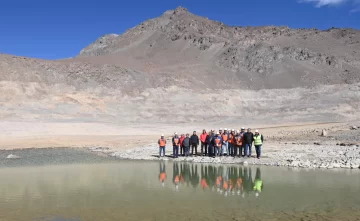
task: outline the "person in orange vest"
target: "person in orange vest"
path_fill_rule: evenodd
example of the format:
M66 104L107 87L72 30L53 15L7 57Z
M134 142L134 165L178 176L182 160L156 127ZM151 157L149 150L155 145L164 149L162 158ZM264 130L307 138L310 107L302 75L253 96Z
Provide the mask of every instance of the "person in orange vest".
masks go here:
M230 129L230 133L228 135L228 148L234 150L236 148L235 135L235 131L232 129Z
M204 156L204 152L206 157L207 153L207 144L206 139L208 135L205 129L204 129L201 135L200 134L201 148L201 155ZM204 151L205 149L205 153Z
M180 139L177 134L176 131L173 138L172 137L173 149L173 158L178 158L180 143Z
M224 130L224 131L221 136L222 136L223 143L222 146L222 154L225 155L225 151L228 156L231 154L231 149L233 148L229 148L228 144L229 136L227 129L226 127Z
M215 150L214 152L214 156L212 157L220 156L221 152L222 144L222 139L218 131L213 139L213 145Z
M241 157L243 142L243 134L238 130L236 135L235 138L236 143L235 146L235 156L237 156L238 151L239 153L239 157Z
M165 157L165 151L166 143L166 139L165 139L163 134L162 134L160 139L158 140L159 148L159 159L161 156L161 152L163 152L163 156Z
M167 177L166 173L165 164L164 162L160 162L160 170L159 179L163 187L164 185L165 187L165 182Z

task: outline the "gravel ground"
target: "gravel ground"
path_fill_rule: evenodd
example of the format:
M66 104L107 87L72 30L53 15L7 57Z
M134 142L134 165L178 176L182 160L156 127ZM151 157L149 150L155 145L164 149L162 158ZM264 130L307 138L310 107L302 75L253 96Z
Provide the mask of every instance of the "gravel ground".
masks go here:
M166 157L158 158L158 149L156 143L144 147L108 153L114 157L121 159L140 160L164 160L183 161L199 163L235 164L256 165L282 166L308 168L325 168L330 169L337 168L358 169L360 166L360 149L359 145L344 146L336 145L324 145L314 144L310 145L296 144L278 144L274 143L263 146L263 156L259 159L254 158L254 149L252 158L247 158L221 157L213 158L201 156L181 157L174 159L172 157L172 148L167 147L167 152ZM96 149L90 149L93 151L101 151L101 147Z
M158 148L156 143L149 144L138 148L132 148L119 150L115 150L98 147L89 148L90 151L97 152L102 152L119 159L142 160L164 160L183 161L199 163L238 164L280 166L310 168L322 168L331 169L335 168L358 169L360 165L360 127L354 128L349 124L332 125L321 128L308 127L288 128L275 129L271 134L265 136L265 142L262 148L262 155L261 159L256 159L254 147L252 149L252 158L246 158L221 157L213 158L202 156L180 157L176 159L172 159L172 147L166 146L166 157L162 158L158 158ZM322 135L325 130L325 136Z

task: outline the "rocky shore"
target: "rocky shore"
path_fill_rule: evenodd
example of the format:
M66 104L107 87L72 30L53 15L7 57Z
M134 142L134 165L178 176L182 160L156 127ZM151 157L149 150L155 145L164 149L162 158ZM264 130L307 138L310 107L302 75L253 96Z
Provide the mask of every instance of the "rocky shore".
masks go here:
M176 159L172 158L172 147L167 147L166 157L158 158L158 149L156 143L143 147L113 152L99 148L90 148L91 151L102 152L106 152L111 156L119 159L140 160L167 160L187 162L202 163L228 164L257 165L280 166L306 168L317 168L332 169L337 168L356 169L360 169L360 149L359 145L344 144L340 145L335 145L307 144L289 144L273 143L263 146L263 155L261 159L256 159L254 156L255 152L253 149L253 157L249 158L220 157L212 158L203 156L181 157Z

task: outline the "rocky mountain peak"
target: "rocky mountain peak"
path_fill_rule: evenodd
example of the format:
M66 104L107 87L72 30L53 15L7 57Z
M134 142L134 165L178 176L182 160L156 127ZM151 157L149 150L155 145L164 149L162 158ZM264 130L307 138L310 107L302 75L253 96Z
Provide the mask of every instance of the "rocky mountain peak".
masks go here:
M174 10L174 14L181 14L189 12L188 11L188 9L181 6L179 6Z

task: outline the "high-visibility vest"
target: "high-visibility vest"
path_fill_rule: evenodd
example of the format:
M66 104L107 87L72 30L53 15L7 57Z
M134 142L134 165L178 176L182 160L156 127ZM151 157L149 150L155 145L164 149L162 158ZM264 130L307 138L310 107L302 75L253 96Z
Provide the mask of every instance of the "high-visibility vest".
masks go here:
M238 135L236 138L236 144L239 146L241 146L243 142L243 135Z
M162 147L166 146L166 140L164 139L159 139L159 146Z
M254 135L254 145L262 145L262 140L261 139L262 135L260 134L258 135Z
M175 146L179 145L180 141L180 139L178 138L174 138L174 144Z
M222 138L224 142L227 142L228 140L228 134L224 133L223 135L222 133Z
M255 182L253 189L256 191L261 192L262 188L262 180L258 179L256 179Z
M160 182L162 182L166 180L166 173L162 172L164 173L160 173L159 180L160 178Z
M222 146L221 141L221 140L218 136L217 138L216 136L215 141L217 147L221 147Z

